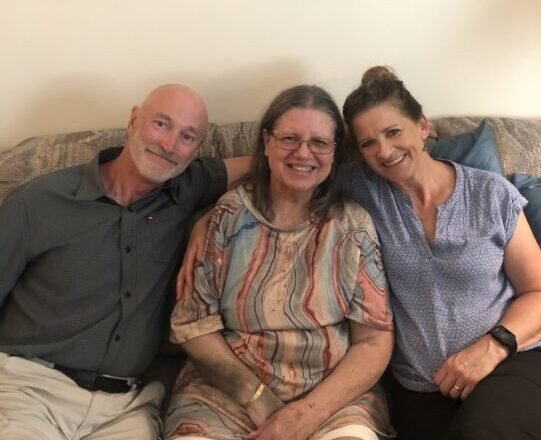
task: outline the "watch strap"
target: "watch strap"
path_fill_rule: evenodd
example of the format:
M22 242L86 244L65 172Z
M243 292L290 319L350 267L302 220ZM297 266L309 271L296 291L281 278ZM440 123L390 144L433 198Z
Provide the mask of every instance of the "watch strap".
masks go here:
M509 356L514 356L517 352L517 343L515 335L512 332L502 325L497 325L488 332L495 340L508 349L509 353Z

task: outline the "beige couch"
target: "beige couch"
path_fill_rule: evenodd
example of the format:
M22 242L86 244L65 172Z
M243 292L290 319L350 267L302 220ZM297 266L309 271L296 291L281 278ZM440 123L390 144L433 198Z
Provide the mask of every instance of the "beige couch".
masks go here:
M15 187L34 177L57 169L87 161L99 150L107 147L123 145L126 137L126 129L106 129L35 137L26 139L11 149L0 154L0 202ZM534 120L503 118L488 118L492 135L495 141L499 158L505 175L509 176L515 172L541 176L541 120ZM211 123L207 137L199 152L200 156L230 157L252 153L258 126L255 122L243 122L219 126ZM160 355L149 370L149 377L159 377L169 388L178 368L182 362L182 358L169 348L163 348ZM432 120L433 128L439 137L443 138L470 130L477 126L482 118L458 117L446 117Z

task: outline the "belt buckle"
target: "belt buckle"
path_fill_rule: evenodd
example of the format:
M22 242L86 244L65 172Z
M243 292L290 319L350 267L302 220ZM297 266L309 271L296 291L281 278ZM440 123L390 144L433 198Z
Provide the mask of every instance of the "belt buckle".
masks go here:
M94 392L102 389L103 381L103 376L96 374L92 382L90 391Z

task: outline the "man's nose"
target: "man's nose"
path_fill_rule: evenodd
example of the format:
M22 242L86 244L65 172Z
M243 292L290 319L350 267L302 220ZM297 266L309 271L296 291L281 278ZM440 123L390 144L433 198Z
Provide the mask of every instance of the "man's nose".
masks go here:
M175 132L174 131L169 131L162 136L160 140L160 144L163 149L168 152L173 152L177 141L177 136Z

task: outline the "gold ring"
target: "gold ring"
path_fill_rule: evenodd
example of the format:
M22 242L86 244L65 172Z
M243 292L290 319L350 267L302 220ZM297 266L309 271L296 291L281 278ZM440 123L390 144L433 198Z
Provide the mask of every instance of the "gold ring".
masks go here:
M453 388L458 391L460 391L458 392L462 391L462 388L461 388L456 385L454 385Z

